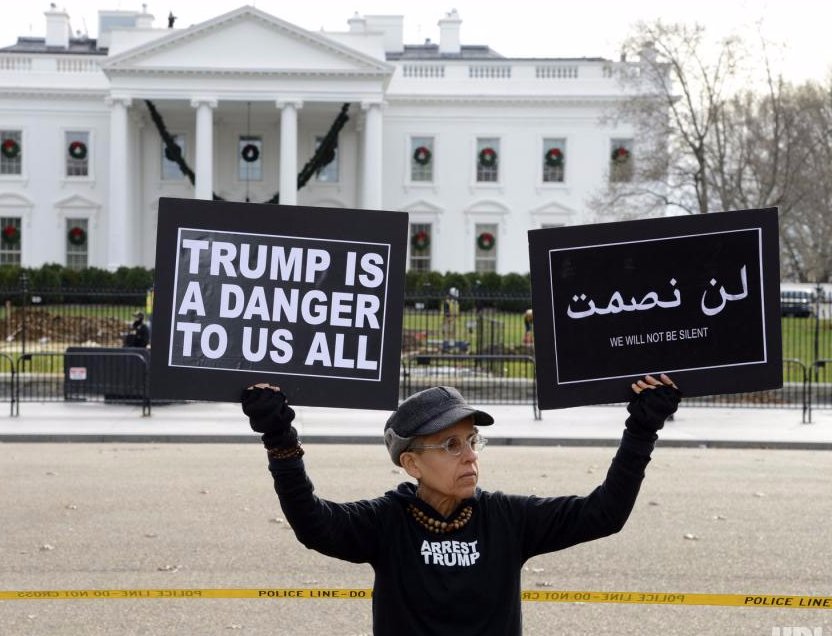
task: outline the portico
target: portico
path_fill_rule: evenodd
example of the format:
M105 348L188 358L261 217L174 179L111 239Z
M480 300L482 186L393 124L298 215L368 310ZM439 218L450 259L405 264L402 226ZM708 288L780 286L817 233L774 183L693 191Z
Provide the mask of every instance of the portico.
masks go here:
M180 196L211 199L215 194L225 199L266 201L278 190L281 204L298 205L298 173L344 103L350 103L351 126L344 129L338 150L343 173L336 193L319 194L309 204L326 205L324 198L344 207L381 208L383 175L382 144L384 93L394 69L385 62L285 22L251 7L244 7L183 31L178 31L113 55L102 67L109 80L110 136L110 180L107 261L112 268L125 261L148 260L150 245L137 245L136 235L155 236L155 212L158 196ZM194 173L194 186L180 179L165 183L160 168L165 144L146 114L145 100L152 101L170 129L185 138L183 157ZM262 175L254 184L239 178L234 171L239 162L238 140L256 131L261 145ZM217 48L216 41L234 40L235 48ZM146 196L130 196L131 181L141 180L135 191ZM130 146L138 138L138 149ZM138 127L140 135L130 134Z

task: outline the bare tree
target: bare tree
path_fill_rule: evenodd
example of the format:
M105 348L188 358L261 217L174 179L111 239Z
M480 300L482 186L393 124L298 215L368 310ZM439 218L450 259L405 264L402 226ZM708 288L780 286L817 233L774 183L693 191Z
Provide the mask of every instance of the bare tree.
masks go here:
M832 81L826 87L810 82L792 91L789 109L795 121L793 132L789 139L794 168L787 176L789 182L780 208L781 250L781 267L784 277L805 282L832 282Z
M729 38L712 45L706 39L703 26L655 23L638 25L624 45L627 57L637 54L638 62L615 65L627 95L609 118L630 125L635 135L634 150L626 179L614 179L589 203L599 216L618 219L675 212L700 213L722 210L778 207L780 215L782 276L787 279L822 283L832 279L832 83L825 87L809 82L796 88L771 71L764 41L755 60L762 63L766 80L753 88L738 66L747 49L739 39Z
M648 214L669 209L691 213L703 213L713 210L710 172L719 165L719 157L713 155L712 139L716 129L723 124L722 114L729 90L735 79L740 46L738 38L727 38L717 43L715 49L708 46L702 25L668 24L658 21L653 23L639 23L624 44L624 58L638 58L638 64L618 64L623 89L630 95L619 104L611 118L632 124L635 137L632 176L625 181L611 179L609 187L592 201L591 206L602 214Z

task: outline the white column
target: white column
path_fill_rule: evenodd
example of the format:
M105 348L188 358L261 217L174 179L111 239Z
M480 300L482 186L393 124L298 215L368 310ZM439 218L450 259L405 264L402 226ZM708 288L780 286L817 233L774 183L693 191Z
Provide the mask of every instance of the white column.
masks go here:
M110 107L109 169L109 203L107 219L108 225L107 268L114 270L123 265L133 265L128 229L129 203L128 170L130 152L128 147L129 141L128 118L127 110L131 103L131 98L111 97L106 101Z
M285 205L297 205L297 178L298 172L297 157L298 153L297 144L298 123L297 112L303 105L301 101L293 101L279 100L275 103L281 111L280 138L279 194L279 203Z
M383 145L382 132L382 104L378 102L362 102L362 108L365 112L363 146L362 195L362 207L366 209L382 209L382 204L383 165L382 156Z
M217 99L198 98L191 101L191 106L196 109L195 178L195 187L194 198L198 199L211 200L213 193L213 110L217 105Z

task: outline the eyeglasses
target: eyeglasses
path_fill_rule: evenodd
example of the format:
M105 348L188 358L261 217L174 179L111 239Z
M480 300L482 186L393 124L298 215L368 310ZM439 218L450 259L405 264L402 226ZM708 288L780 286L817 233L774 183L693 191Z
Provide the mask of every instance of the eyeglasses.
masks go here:
M488 440L476 432L464 440L458 436L450 437L440 444L427 444L409 447L407 451L420 451L434 449L444 449L449 455L457 457L461 455L466 446L475 452L480 452L486 445Z

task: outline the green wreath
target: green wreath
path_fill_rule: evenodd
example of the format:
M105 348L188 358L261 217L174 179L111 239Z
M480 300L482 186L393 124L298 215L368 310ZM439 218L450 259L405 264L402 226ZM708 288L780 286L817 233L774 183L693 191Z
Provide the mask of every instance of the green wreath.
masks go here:
M484 147L480 152L478 158L480 166L488 168L496 166L498 157L497 152L493 148L489 147Z
M629 150L622 146L620 146L615 148L612 152L611 158L614 163L618 164L622 164L627 162L630 158L631 154Z
M496 237L492 233L488 232L482 232L477 238L477 245L481 250L490 251L494 246L496 241Z
M560 149L556 147L552 147L546 151L544 158L546 166L551 167L559 167L563 165L564 159L564 154Z
M252 163L258 160L260 156L260 151L258 147L254 144L249 143L244 146L241 151L241 156L244 161L248 163Z
M79 160L83 160L87 157L88 151L87 146L84 142L77 140L70 142L68 149L69 155L74 159Z
M19 228L11 224L4 227L2 231L2 239L3 243L11 245L15 245L19 243L21 238L21 233Z
M419 165L422 166L429 164L432 158L432 154L429 148L425 146L420 146L415 149L413 156L413 160Z
M68 240L72 245L76 246L80 246L85 244L87 240L87 235L86 231L82 228L78 226L73 226L68 232Z
M19 143L15 139L7 138L3 139L1 148L3 157L10 159L16 159L20 154L21 149Z
M426 231L422 230L415 233L411 237L411 246L415 249L419 250L423 250L430 246L430 236Z

